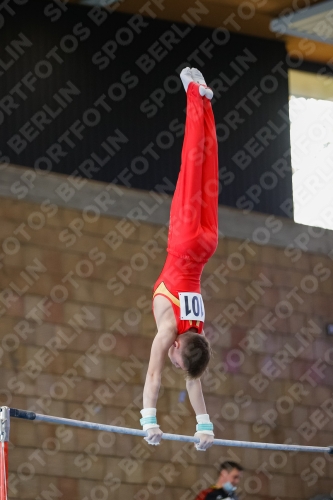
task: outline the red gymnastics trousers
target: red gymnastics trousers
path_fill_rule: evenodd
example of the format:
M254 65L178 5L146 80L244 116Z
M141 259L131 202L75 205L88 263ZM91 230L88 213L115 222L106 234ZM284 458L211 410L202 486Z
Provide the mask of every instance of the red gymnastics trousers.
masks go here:
M194 327L198 333L202 332L204 321L182 320L180 316L180 309L179 292L195 292L200 294L200 279L205 264L214 253L218 242L218 220L217 216L218 200L218 159L215 121L210 101L199 94L199 85L191 81L188 87L187 94L187 108L184 139L181 160L181 167L171 206L167 251L168 255L162 271L154 286L154 296L162 295L168 298L173 306L178 328L178 334L183 333Z

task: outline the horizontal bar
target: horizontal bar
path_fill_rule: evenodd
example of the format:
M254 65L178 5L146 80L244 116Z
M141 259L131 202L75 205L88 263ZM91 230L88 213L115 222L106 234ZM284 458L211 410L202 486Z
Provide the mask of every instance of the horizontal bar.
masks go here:
M10 417L21 418L21 419L32 420L36 419L36 415L34 412L30 411L22 410L18 409L10 408Z
M53 424L59 424L94 430L145 437L147 435L146 432L140 429L136 429L89 422L46 415L30 412L24 410L10 409L10 416L12 417L38 421ZM223 439L215 439L213 443L214 445L257 449L302 452L311 452L320 453L325 452L333 455L333 446L323 447L297 445L240 441ZM162 439L176 441L198 443L200 438L182 435L163 433Z

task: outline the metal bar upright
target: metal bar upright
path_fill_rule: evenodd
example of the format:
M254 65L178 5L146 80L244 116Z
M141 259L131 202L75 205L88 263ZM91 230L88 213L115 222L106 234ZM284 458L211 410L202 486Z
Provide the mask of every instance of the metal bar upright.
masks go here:
M8 447L10 427L10 409L4 406L0 408L0 500L7 500L8 496Z

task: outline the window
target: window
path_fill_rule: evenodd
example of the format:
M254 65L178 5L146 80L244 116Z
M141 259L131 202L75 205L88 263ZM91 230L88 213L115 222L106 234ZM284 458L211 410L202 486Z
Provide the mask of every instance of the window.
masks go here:
M291 150L294 211L294 220L299 223L308 225L333 229L333 77L324 75L291 70L289 74L289 90L290 96L289 107L291 126Z

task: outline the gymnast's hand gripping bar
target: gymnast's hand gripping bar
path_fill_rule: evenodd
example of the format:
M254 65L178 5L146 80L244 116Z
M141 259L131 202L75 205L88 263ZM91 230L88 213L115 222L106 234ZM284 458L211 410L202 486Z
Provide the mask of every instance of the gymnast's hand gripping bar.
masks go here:
M94 430L145 437L147 433L140 429L135 429L102 424L45 415L19 409L9 408L10 417L19 418L27 420L33 420L53 424L66 425ZM320 453L325 452L333 455L333 446L322 447L318 446L308 446L289 444L282 444L255 442L242 441L222 439L215 439L213 445L247 448L296 452L311 452ZM164 433L162 439L175 441L199 443L199 438L182 435Z

